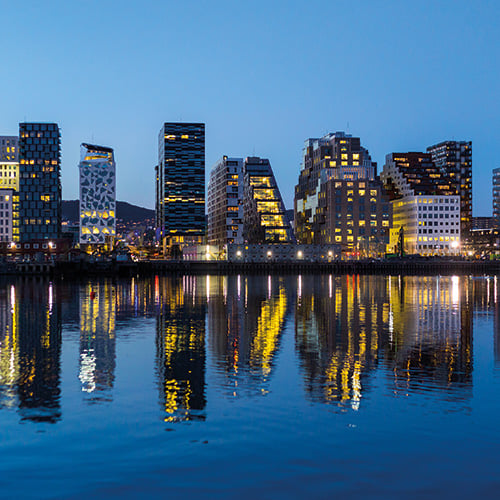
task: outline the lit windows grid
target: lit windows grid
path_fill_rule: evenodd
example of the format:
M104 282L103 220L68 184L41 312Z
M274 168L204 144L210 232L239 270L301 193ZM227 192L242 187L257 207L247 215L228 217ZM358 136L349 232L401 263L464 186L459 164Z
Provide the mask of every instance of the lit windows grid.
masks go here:
M164 236L179 234L204 236L205 230L205 137L204 124L172 123L165 123L159 134L159 163L160 177L159 181L160 215L159 219Z
M23 242L33 239L45 239L58 238L60 234L61 209L60 154L60 133L58 125L54 123L20 123L19 128L19 238Z

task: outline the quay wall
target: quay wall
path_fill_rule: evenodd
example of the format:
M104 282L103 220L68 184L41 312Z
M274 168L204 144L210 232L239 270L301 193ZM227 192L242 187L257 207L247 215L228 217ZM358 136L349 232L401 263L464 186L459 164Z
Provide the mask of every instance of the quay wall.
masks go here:
M43 275L80 278L87 276L115 276L192 275L271 274L382 274L414 274L418 275L431 274L445 275L456 274L500 274L500 261L435 260L392 259L377 261L356 261L308 262L281 262L249 263L178 261L156 260L133 262L99 262L95 263L83 262L56 262L49 264L3 263L0 267L0 275Z

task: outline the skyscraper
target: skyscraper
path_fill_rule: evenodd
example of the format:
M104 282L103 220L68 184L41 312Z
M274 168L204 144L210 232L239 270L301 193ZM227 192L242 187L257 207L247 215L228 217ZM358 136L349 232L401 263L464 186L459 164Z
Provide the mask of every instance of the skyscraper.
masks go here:
M157 221L160 225L161 237L167 246L203 243L205 233L205 125L201 123L164 123L159 134L158 182L157 197Z
M500 227L500 168L493 169L493 218L496 223L497 227Z
M319 196L322 189L321 182L332 178L351 181L362 179L374 179L376 175L377 164L371 160L368 150L361 146L359 137L354 137L343 132L329 133L321 138L311 138L306 140L303 151L303 158L298 183L295 188L294 210L295 228L298 243L319 243L323 216L319 207Z
M79 166L80 172L80 244L104 244L107 238L114 236L116 232L116 190L114 152L112 148L82 143L81 148L81 158Z
M454 186L460 198L461 231L462 237L468 237L472 224L472 141L445 141L429 147L426 149L432 156L433 162L447 175L450 185Z
M60 132L57 123L20 123L19 128L19 233L20 241L29 241L33 239L51 239L60 237L61 209L60 151ZM13 230L15 235L16 226Z
M19 187L19 160L18 156L19 148L19 138L16 136L0 136L0 241L19 241L19 235L18 204L19 197L18 193ZM14 220L16 227L14 236Z
M239 244L243 243L243 158L229 158L225 156L216 162L211 171L208 187L208 243L216 245L224 245L228 243L234 243Z

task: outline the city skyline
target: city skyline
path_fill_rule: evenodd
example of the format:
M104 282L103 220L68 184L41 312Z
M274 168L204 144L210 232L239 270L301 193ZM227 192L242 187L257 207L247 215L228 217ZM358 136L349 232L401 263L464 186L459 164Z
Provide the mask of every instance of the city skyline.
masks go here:
M227 7L229 3L199 4L196 9L161 2L130 3L118 10L110 3L99 3L99 20L89 6L56 2L43 6L27 1L22 8L7 5L2 9L8 22L0 36L4 46L7 66L23 77L3 80L0 134L15 135L18 122L57 122L61 128L63 198L78 198L77 170L80 142L113 144L117 159L117 197L153 209L154 187L157 130L165 120L206 123L206 175L222 153L235 158L249 153L270 159L287 208L292 208L293 190L299 175L303 140L339 130L361 137L375 162L382 166L386 154L395 151L421 151L429 145L452 139L473 141L473 215L491 215L491 175L496 163L496 139L500 126L493 82L498 79L498 71L492 64L500 46L494 21L498 16L498 5L485 1L473 6L463 2L440 2L440 8L430 12L428 6L390 2L380 6L366 1L343 10L338 3L314 2L305 9L299 3L277 2L270 6L263 3ZM85 78L80 70L98 56L109 65L107 78ZM137 187L137 170L151 172L148 181ZM167 34L162 27L166 19L176 19ZM51 33L42 29L51 21Z

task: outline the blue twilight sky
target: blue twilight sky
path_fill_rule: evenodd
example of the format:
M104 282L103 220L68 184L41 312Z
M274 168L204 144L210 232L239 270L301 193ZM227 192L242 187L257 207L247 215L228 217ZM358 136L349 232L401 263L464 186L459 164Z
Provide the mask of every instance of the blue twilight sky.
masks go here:
M359 137L381 169L386 154L393 151L414 151L446 139L473 140L473 193L474 215L491 215L491 170L500 166L499 154L500 1L335 1L172 1L109 1L105 0L61 1L0 0L2 76L0 80L0 134L17 134L19 121L55 121L62 129L63 198L78 198L79 143L89 141L115 148L118 199L154 208L154 166L157 161L157 136L163 121L205 121L207 174L220 155L269 157L288 209L293 207L293 190L298 177L303 140L343 129Z

